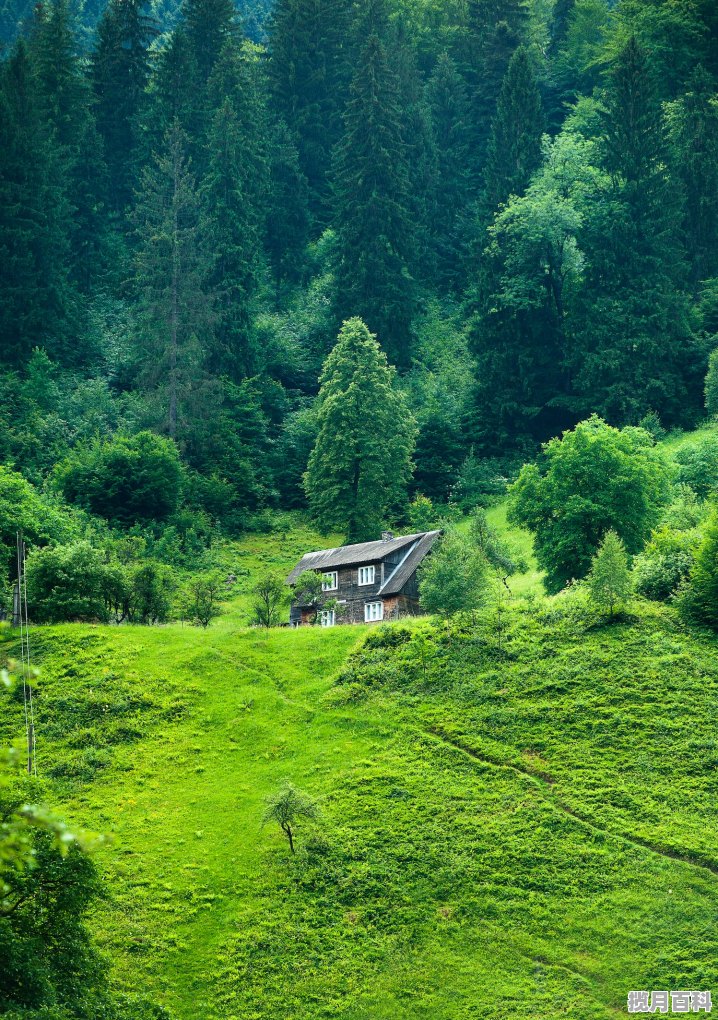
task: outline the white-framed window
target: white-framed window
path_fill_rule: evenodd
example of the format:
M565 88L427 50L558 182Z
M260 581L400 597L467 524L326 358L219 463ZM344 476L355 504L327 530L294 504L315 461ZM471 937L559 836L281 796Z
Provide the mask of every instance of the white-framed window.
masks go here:
M322 575L322 591L332 591L338 589L338 572L334 571L327 572Z
M358 584L360 586L373 584L375 581L375 565L363 566L358 569Z
M375 602L369 602L365 603L364 612L365 622L371 622L383 620L383 601L377 601Z
M322 610L320 613L320 625L323 627L330 627L335 625L335 610Z

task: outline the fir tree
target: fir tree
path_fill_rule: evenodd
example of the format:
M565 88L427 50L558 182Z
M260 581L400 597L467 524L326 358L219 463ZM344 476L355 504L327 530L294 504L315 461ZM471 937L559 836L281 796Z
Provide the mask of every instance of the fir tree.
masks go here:
M478 179L485 159L491 124L502 83L512 55L523 40L527 27L528 13L524 0L468 0L464 52L464 65L469 91L473 131L472 167Z
M62 174L62 162L42 120L36 79L24 44L20 43L0 71L0 180L0 343L7 366L18 365L28 361L34 347L41 345L56 359L65 362L78 360L79 349L70 350L69 337L76 320L76 292L69 278L71 221Z
M633 37L628 40L608 70L603 119L602 161L612 180L612 199L594 207L583 228L586 257L586 284L581 293L579 345L581 363L578 384L596 409L617 423L638 422L649 409L657 412L665 424L687 422L702 404L703 361L692 329L683 287L686 277L685 253L681 241L681 196L670 180L666 130L652 72L645 54Z
M541 158L541 140L544 124L541 96L534 75L528 50L520 45L511 58L501 89L491 129L484 175L484 205L488 219L511 194L520 195L527 186L533 172L539 165Z
M219 103L210 128L208 142L208 168L203 184L203 199L207 222L211 232L214 263L209 281L218 298L218 318L209 365L213 372L238 378L251 373L252 357L250 346L251 305L262 244L265 207L269 185L268 130L260 63L255 47L248 43L241 47L229 42L210 81L208 93L212 104Z
M183 28L197 74L195 85L201 89L206 85L227 42L238 35L237 12L232 0L184 0L182 11L184 21Z
M389 60L382 32L386 30L382 0L370 0L366 14L366 41L358 57L345 118L345 134L338 149L335 170L335 221L338 239L337 296L340 315L359 314L381 338L383 345L397 364L407 365L409 360L410 330L413 307L413 287L408 268L411 259L412 243L408 196L408 169L398 101L397 78Z
M463 282L461 266L466 236L466 209L469 197L470 177L467 163L470 149L469 108L465 84L456 64L445 52L439 58L426 88L436 152L437 169L433 208L434 221L432 233L438 277L444 285L459 288Z
M360 319L354 318L344 323L335 347L325 363L320 381L321 387L317 403L318 434L305 477L305 487L312 513L323 528L344 530L349 542L377 538L387 515L403 499L411 473L411 458L415 437L415 423L402 397L394 387L394 372L374 337Z
M676 178L682 183L685 197L685 213L684 220L688 254L691 262L692 283L695 288L698 282L718 274L718 98L715 81L704 68L698 67L690 79L687 92L669 107L669 128L674 174L671 186L675 187Z
M31 38L31 53L36 77L39 113L54 150L60 174L60 180L66 191L68 207L72 214L72 226L69 234L73 274L87 290L103 259L104 237L103 207L107 188L106 167L94 118L92 90L76 51L76 43L67 0L53 0L48 6L38 8Z
M351 0L277 0L271 20L269 43L270 58L269 69L273 100L278 114L285 122L297 146L301 171L307 179L311 213L322 224L327 224L331 211L330 176L332 153L342 134L342 113L346 102L350 75L346 42L350 27Z
M108 191L110 206L117 211L124 210L131 201L138 178L139 142L140 125L143 115L150 70L149 46L157 33L155 22L146 12L146 0L110 0L98 25L97 44L92 61L92 79L96 100L96 120L98 130L103 142L110 183Z
M702 542L696 554L696 558L690 576L689 587L682 601L692 617L715 630L718 630L718 510L714 510L709 517L704 530Z
M137 236L136 273L149 344L146 375L149 383L155 386L161 398L163 423L171 438L183 438L191 415L192 402L201 386L206 346L210 335L213 316L211 299L204 288L211 264L207 252L206 225L202 222L199 196L187 156L187 138L176 121L167 132L164 148L143 173L141 198L135 213Z
M266 246L278 293L284 281L296 282L301 275L304 251L309 238L309 228L310 224L308 183L301 169L298 151L288 127L281 120L274 129L271 148L270 187L270 199L266 227Z

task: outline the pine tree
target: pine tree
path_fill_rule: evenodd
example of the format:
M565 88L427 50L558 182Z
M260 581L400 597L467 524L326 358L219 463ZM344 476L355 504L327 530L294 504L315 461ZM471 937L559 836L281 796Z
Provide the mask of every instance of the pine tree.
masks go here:
M149 343L146 374L149 383L158 389L162 402L164 424L171 439L184 438L192 411L192 402L201 387L206 346L210 337L213 317L212 301L204 286L211 266L207 250L206 225L202 222L200 200L187 155L188 141L179 124L175 122L167 133L163 150L143 173L140 199L135 214L137 233L136 275Z
M213 372L238 379L252 373L252 355L250 347L251 305L261 251L269 184L268 123L260 60L254 45L229 43L225 48L209 84L208 93L211 105L218 104L208 137L208 168L202 186L203 202L212 240L214 263L209 281L218 298L218 318L209 365Z
M64 363L77 361L81 351L70 349L69 338L76 323L77 295L69 278L71 221L58 153L43 123L36 79L24 43L19 43L10 59L0 68L0 203L0 344L6 366L25 364L38 344L43 346L53 358Z
M430 109L437 164L436 183L433 204L434 223L432 232L439 281L446 286L459 289L464 281L462 263L467 231L466 212L470 190L470 176L467 163L470 149L469 108L465 84L456 64L445 52L439 58L426 88L427 101Z
M365 16L366 41L358 57L345 118L345 133L338 150L334 174L335 216L338 243L337 296L340 316L358 314L381 338L382 344L397 364L404 366L409 363L410 329L413 307L413 287L408 268L413 253L408 196L408 172L399 106L396 75L390 63L382 33L386 28L382 0L369 0Z
M277 0L270 24L269 46L270 56L269 71L274 104L278 114L285 122L297 146L301 171L307 179L311 213L321 225L327 224L331 211L330 177L332 153L342 134L342 113L347 99L350 75L347 53L351 6L350 0Z
M587 578L587 585L592 601L601 608L608 608L609 618L613 617L615 609L631 596L632 583L625 546L616 532L610 529L604 537L593 559L590 571Z
M511 58L501 89L491 129L484 175L484 208L488 219L509 196L521 194L527 186L534 171L541 162L541 140L544 128L544 121L541 97L534 74L529 53L525 46L519 46Z
M360 319L354 318L344 323L335 347L325 362L317 404L318 434L305 477L305 488L313 515L323 528L344 530L350 542L377 538L387 515L403 499L411 473L411 458L415 437L415 424L402 396L394 387L394 372L374 337Z
M124 210L131 201L138 178L140 124L144 113L150 70L149 46L158 32L154 21L146 12L146 0L110 0L98 25L96 47L92 60L92 79L96 100L96 118L98 130L103 142L110 183L108 191L110 205L117 212Z

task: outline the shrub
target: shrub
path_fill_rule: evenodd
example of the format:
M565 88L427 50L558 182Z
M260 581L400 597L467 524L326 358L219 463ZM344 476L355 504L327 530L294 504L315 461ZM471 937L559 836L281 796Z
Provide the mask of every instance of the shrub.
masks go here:
M255 624L267 628L278 625L281 620L281 614L288 597L288 590L282 578L277 575L269 573L258 579L252 590L252 620Z
M699 438L685 444L676 452L675 459L679 466L678 477L679 482L690 486L700 498L705 498L718 487L718 432Z
M59 484L66 498L112 521L128 525L137 521L164 520L176 509L181 494L182 470L175 443L145 430L132 437L116 437L107 442L98 442L78 453L58 468L57 476Z
M192 578L186 585L182 593L181 602L181 608L182 614L200 626L206 628L212 620L220 614L220 601L222 593L222 583L220 577L217 573L210 573Z
M106 563L102 554L86 541L80 541L69 545L50 547L37 550L30 554L27 565L28 597L31 616L35 621L48 623L77 620L89 621L94 620L108 621L112 615L118 612L123 615L128 592L127 578L121 566L117 562Z
M131 577L128 613L130 621L145 624L153 624L166 621L170 615L172 595L177 585L173 573L167 566L150 562L137 567Z
M654 601L665 601L676 593L689 574L700 539L697 530L681 531L665 525L654 532L644 551L636 557L634 564L634 580L637 593Z

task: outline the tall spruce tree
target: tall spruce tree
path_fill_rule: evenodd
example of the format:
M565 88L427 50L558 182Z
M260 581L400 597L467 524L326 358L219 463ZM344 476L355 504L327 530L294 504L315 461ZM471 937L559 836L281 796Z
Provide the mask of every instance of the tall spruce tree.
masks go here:
M193 59L197 74L196 85L202 88L207 84L227 41L237 37L239 30L236 9L232 0L184 0L182 11L184 22L183 27Z
M375 331L394 362L405 367L410 359L410 330L413 308L413 283L408 270L412 255L413 244L408 195L409 180L396 74L389 60L384 34L387 30L383 0L368 0L364 21L365 42L357 58L346 114L344 135L338 148L334 172L335 222L337 233L337 300L340 316L358 315Z
M704 68L698 67L691 78L685 94L669 106L669 127L673 177L682 183L685 197L684 220L688 255L691 267L691 281L695 290L701 280L718 275L718 94L715 81Z
M66 192L68 205L72 213L70 239L73 276L88 290L103 261L105 226L103 221L107 187L106 167L94 117L92 89L77 51L78 47L67 0L52 0L46 7L38 7L30 41L32 60L36 78L40 118L54 148L58 165L60 181Z
M439 58L426 87L426 96L430 111L437 163L436 183L432 210L434 216L432 232L438 278L444 286L459 289L464 281L462 265L467 232L467 207L470 191L470 177L468 165L470 146L469 106L465 83L456 64L448 54L442 53Z
M472 165L478 181L485 160L491 125L500 91L511 57L524 38L528 24L528 10L524 0L468 0L466 7L467 19L463 47L463 64L469 90L473 133Z
M541 97L527 48L522 45L517 48L511 59L501 87L488 145L484 181L483 205L487 221L510 195L519 195L524 191L541 160L541 139L544 129L544 118Z
M270 23L269 42L270 59L269 69L273 100L277 113L285 122L298 148L300 167L308 182L311 212L320 224L326 224L331 216L330 176L332 153L342 134L342 114L347 98L350 72L347 41L350 31L351 0L277 0Z
M613 183L612 202L595 207L582 228L586 255L586 285L582 289L578 351L581 362L577 383L595 409L618 424L638 421L650 410L655 410L666 424L688 423L700 410L704 361L692 330L685 293L686 261L681 235L681 194L669 177L670 161L662 109L648 59L634 37L629 38L608 70L604 101L602 159Z
M205 286L211 268L206 226L202 219L200 199L187 154L189 141L176 120L166 134L163 150L156 154L153 164L143 172L140 200L134 214L137 232L136 277L146 329L146 380L160 398L160 421L171 438L182 440L186 435L202 384L206 351L213 323L212 299Z
M81 353L76 346L71 350L69 339L76 321L77 293L69 278L71 213L62 176L62 160L43 120L37 82L25 44L21 42L0 71L0 189L0 344L7 367L23 364L29 359L35 346L43 346L54 359L66 362L76 361Z
M268 124L261 64L256 47L252 44L239 45L231 40L225 48L209 84L210 104L218 104L209 133L208 144L208 168L202 186L204 210L212 239L213 267L208 280L217 296L217 321L209 364L212 372L228 375L236 380L252 373L253 366L250 345L251 307L262 244L269 183Z
M388 515L398 508L404 498L411 475L411 459L416 431L414 420L401 395L394 387L394 372L374 337L360 319L354 318L344 323L335 347L325 362L320 381L321 387L317 402L318 433L305 476L305 487L312 513L323 528L344 530L349 542L377 539Z
M284 281L295 282L301 277L304 252L309 238L310 217L309 210L309 190L307 180L301 169L298 151L291 133L283 120L274 126L270 151L270 198L266 226L266 247L279 295Z
M147 0L110 0L98 25L96 47L92 60L92 79L96 100L96 123L102 140L109 178L108 199L111 206L117 212L124 210L132 199L139 175L139 134L146 101L146 90L150 73L150 46L157 33L156 24L147 12Z

